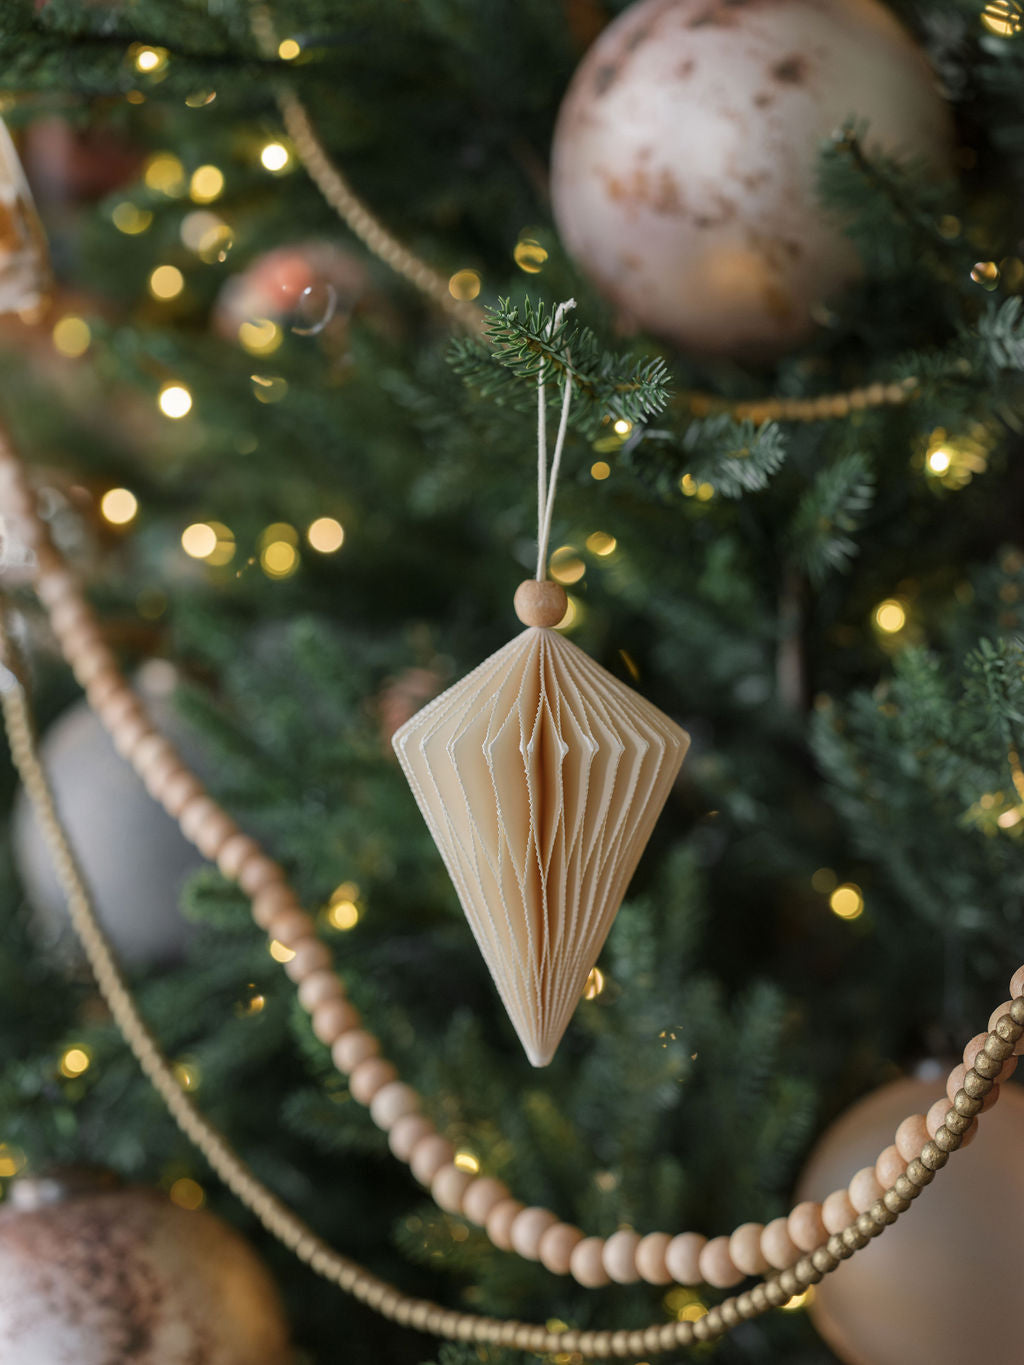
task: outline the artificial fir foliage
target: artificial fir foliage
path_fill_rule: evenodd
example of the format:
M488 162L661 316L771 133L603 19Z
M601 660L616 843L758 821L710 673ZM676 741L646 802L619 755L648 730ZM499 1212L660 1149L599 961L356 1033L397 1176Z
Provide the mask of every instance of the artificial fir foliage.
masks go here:
M1012 0L896 5L939 71L958 129L958 178L937 185L913 166L871 158L856 124L838 130L819 152L823 205L844 214L865 270L806 345L767 369L710 360L618 334L610 308L566 259L551 226L545 171L555 112L584 46L622 4L275 0L274 31L299 45L297 58L261 56L247 0L9 1L0 8L0 83L52 243L60 291L45 325L4 324L0 412L24 450L125 663L171 656L186 676L176 701L204 744L214 794L282 860L336 948L349 993L466 1160L591 1232L695 1228L712 1235L786 1212L812 1140L850 1101L931 1057L950 1062L984 1024L1023 954L1022 486L1024 21ZM509 639L513 591L535 556L533 417L539 364L556 412L564 373L580 376L552 535L577 609L570 638L686 728L693 747L600 961L603 988L580 1006L551 1068L537 1074L522 1057L389 746L410 676L437 693ZM134 973L142 1009L206 1110L263 1179L334 1245L411 1292L486 1313L617 1328L696 1311L716 1294L624 1286L589 1292L505 1253L424 1196L331 1066L237 890L204 869L184 897L196 934L182 965ZM285 1294L303 1360L516 1365L520 1354L436 1343L374 1319L258 1234L177 1133L98 1006L89 980L39 956L8 843L0 849L0 1179L20 1167L90 1159L169 1190L183 1176L257 1241ZM489 341L463 335L359 246L326 205L284 138L273 89L282 80L298 91L328 149L375 211L418 254L490 305ZM359 261L369 285L310 337L291 328L224 339L212 323L225 284L275 248L327 241ZM801 1310L749 1322L712 1351L721 1362L832 1361ZM723 401L809 398L878 385L901 387L900 398L802 422L717 410ZM32 647L34 702L44 724L76 699L29 595L14 586ZM40 127L55 118L111 172L102 189L63 198ZM180 547L187 526L216 523L230 558L195 560ZM119 529L99 514L100 495L118 485L137 495L139 515ZM88 321L87 349L56 355L52 327L68 315ZM341 549L320 554L303 536L324 515L345 527ZM166 385L187 388L192 410L173 421L156 404ZM163 297L150 284L160 265L180 271L181 289ZM578 310L553 336L542 323L570 295ZM224 186L210 198L195 172L213 166ZM261 151L280 142L287 164L268 171Z

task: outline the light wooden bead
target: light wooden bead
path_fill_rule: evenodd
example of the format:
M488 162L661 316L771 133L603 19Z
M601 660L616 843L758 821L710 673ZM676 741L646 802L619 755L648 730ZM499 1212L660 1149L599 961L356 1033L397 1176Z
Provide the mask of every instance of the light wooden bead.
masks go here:
M1009 992L1011 1000L1024 995L1024 966L1020 966L1011 978L1009 986Z
M983 1099L981 1113L983 1114L989 1111L998 1101L1001 1089L997 1083L987 1093Z
M848 1190L844 1188L833 1192L822 1202L822 1218L828 1234L839 1234L855 1220L857 1212L850 1201Z
M707 1242L700 1254L699 1261L700 1278L709 1285L718 1288L728 1288L737 1284L743 1279L743 1275L733 1262L729 1249L730 1238L726 1236L719 1236Z
M942 1097L930 1107L925 1118L925 1125L930 1138L934 1138L935 1134L943 1125L950 1108L950 1102L947 1097Z
M800 1251L810 1252L826 1241L828 1235L822 1216L821 1205L815 1201L803 1201L795 1206L787 1219L787 1228L790 1238Z
M214 800L205 793L192 799L181 812L178 818L182 832L188 840L195 842L202 824L209 818L220 814L219 808Z
M606 1240L603 1254L604 1266L611 1280L620 1284L635 1284L640 1278L636 1263L636 1251L641 1238L634 1230L622 1229L613 1234Z
M81 598L71 597L57 603L50 609L50 623L53 630L59 637L64 635L71 629L84 623L92 623L92 614L90 608Z
M930 1135L928 1134L924 1115L918 1114L904 1119L897 1129L894 1140L900 1154L908 1163L916 1158Z
M303 940L314 936L315 926L311 917L299 908L291 908L278 913L271 921L267 931L270 938L292 949Z
M672 1276L667 1268L666 1259L667 1249L672 1240L671 1235L663 1232L654 1232L642 1237L636 1249L635 1257L637 1270L641 1278L648 1283L656 1285L672 1284Z
M978 1132L978 1120L974 1119L961 1137L961 1149L968 1147L974 1140Z
M539 1245L539 1261L550 1272L557 1275L568 1275L570 1267L572 1251L583 1239L583 1233L578 1227L557 1221L542 1234Z
M114 654L107 645L98 638L80 649L75 656L73 670L76 679L82 688L90 689L97 680L108 676L112 671L116 671L116 662ZM109 698L117 690L108 686L100 689L103 699ZM119 675L117 681L120 686Z
M226 812L218 810L203 821L198 830L195 842L198 849L209 861L216 862L221 851L228 842L240 832L236 823Z
M86 691L88 702L93 709L98 710L116 692L120 690L123 685L116 663L112 659L107 665L95 672L86 685Z
M610 1279L604 1265L603 1255L604 1249L604 1239L597 1237L586 1237L574 1247L570 1260L570 1272L575 1280L584 1287L591 1288L603 1287L609 1283Z
M461 1212L462 1198L466 1189L473 1179L472 1174L459 1168L449 1162L440 1168L431 1181L430 1189L435 1202L444 1210L450 1213L457 1214Z
M899 1177L904 1174L907 1164L894 1143L886 1148L879 1156L875 1165L875 1175L883 1190L891 1188ZM804 1248L809 1251L814 1248Z
M369 1105L374 1097L383 1086L398 1078L394 1064L380 1057L370 1057L360 1063L349 1075L349 1089L354 1098L363 1105Z
M995 1010L989 1020L989 1031L995 1031L999 1019L1006 1015L1010 1015L1013 1001L1007 1001ZM1024 1055L1024 1033L1014 1042L1014 1055L1019 1057Z
M129 688L125 687L110 698L100 709L99 713L102 721L110 730L114 731L129 718L137 718L143 714L141 702Z
M133 758L133 764L139 776L145 781L152 768L164 765L168 760L172 760L176 768L181 761L172 745L164 736L154 731L138 743Z
M502 1201L492 1207L485 1221L485 1229L489 1238L495 1247L504 1251L511 1251L510 1233L513 1222L524 1205L513 1197Z
M290 887L282 883L276 883L269 886L255 896L252 901L251 912L254 920L261 928L268 929L271 922L276 915L284 910L300 908L295 894Z
M465 1194L463 1202L463 1215L477 1226L484 1226L491 1211L497 1204L511 1197L509 1189L503 1182L492 1177L477 1176Z
M36 591L42 602L49 608L53 608L62 600L79 592L79 580L67 568L49 570L36 581Z
M115 749L124 759L130 759L135 748L139 742L154 732L152 723L144 714L129 716L112 731L112 737Z
M281 866L269 858L262 855L258 857L247 859L239 873L238 884L247 896L254 897L271 885L285 881Z
M666 1267L674 1282L686 1286L694 1286L701 1282L699 1259L702 1252L707 1243L707 1238L695 1232L684 1232L672 1238L666 1251Z
M430 1119L418 1112L410 1112L397 1120L390 1128L388 1134L388 1144L395 1157L404 1162L408 1162L415 1147L422 1139L437 1132Z
M339 997L334 999L330 999L315 1007L312 1018L312 1029L319 1041L332 1048L346 1032L357 1028L361 1020L360 1012L346 999Z
M514 1218L510 1231L510 1239L512 1250L525 1259L535 1261L539 1258L539 1243L544 1232L558 1221L553 1213L539 1205L522 1209Z
M967 1069L967 1066L961 1063L952 1070L949 1074L946 1085L946 1095L951 1104L958 1091L962 1088Z
M334 971L325 967L319 970L310 971L300 983L297 992L299 1003L307 1013L312 1014L319 1007L329 1000L342 997L343 989ZM318 944L322 949L326 946Z
M154 800L163 806L165 793L170 782L181 769L181 761L174 752L170 751L151 761L147 766L143 779L147 792Z
M793 1264L800 1256L800 1251L789 1236L786 1217L779 1217L772 1221L765 1227L761 1240L762 1253L771 1267L782 1270Z
M224 843L217 856L218 869L228 880L235 880L247 858L261 856L261 849L256 840L241 831L239 831Z
M439 1170L452 1163L455 1152L451 1143L436 1132L432 1132L421 1139L412 1150L409 1160L410 1168L414 1176L421 1184L429 1186Z
M79 668L79 661L88 657L96 648L105 648L103 638L98 628L91 620L69 628L60 638L61 649L77 677Z
M370 1105L370 1114L374 1123L385 1132L389 1131L398 1120L419 1111L420 1107L419 1097L413 1088L404 1082L396 1080L386 1085L376 1093Z
M363 1029L352 1028L341 1035L332 1047L332 1059L339 1070L345 1073L351 1072L364 1061L379 1055L380 1045L376 1037Z
M321 972L332 964L332 953L325 943L313 937L306 937L293 945L294 957L284 964L284 971L293 982L298 983L315 972Z
M183 766L165 783L161 796L161 801L166 811L175 819L180 818L181 813L190 802L203 794L204 788L197 777Z
M519 584L514 597L514 609L520 621L529 627L554 627L564 618L569 602L564 589L558 583L528 579Z
M877 1178L873 1166L861 1168L850 1180L848 1189L850 1201L857 1213L862 1213L868 1210L882 1195L884 1191Z
M762 1252L761 1241L765 1226L755 1221L738 1226L729 1238L729 1249L731 1258L736 1267L744 1276L761 1275L769 1269L769 1265Z

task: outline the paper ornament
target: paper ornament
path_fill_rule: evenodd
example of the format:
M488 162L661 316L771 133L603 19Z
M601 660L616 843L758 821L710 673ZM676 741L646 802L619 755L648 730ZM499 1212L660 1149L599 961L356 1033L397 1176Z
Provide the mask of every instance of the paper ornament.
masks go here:
M532 1065L543 1066L551 1059L573 1013L688 747L689 737L676 724L548 625L534 624L412 718L394 735L393 743L418 804L450 874L462 906L507 1011ZM560 592L555 584L530 583L528 589ZM565 609L563 604L545 618L553 625ZM524 621L541 618L520 610Z
M952 120L924 54L888 8L874 0L758 0L640 0L611 23L591 47L573 78L559 115L552 150L552 200L555 218L566 247L592 282L619 308L622 319L697 352L742 357L775 355L803 341L830 300L859 272L858 258L839 221L829 218L816 197L819 146L852 116L867 123L866 148L924 160L941 172L952 169Z
M0 121L0 315L35 309L44 301L50 290L49 256L45 235L14 145L5 125Z

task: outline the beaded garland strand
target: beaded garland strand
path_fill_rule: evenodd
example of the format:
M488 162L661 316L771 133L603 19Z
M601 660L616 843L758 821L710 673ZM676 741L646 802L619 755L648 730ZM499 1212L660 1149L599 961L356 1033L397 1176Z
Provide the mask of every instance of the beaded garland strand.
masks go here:
M978 1115L998 1100L999 1083L1011 1075L1024 1044L1006 1037L1007 1020L1016 1027L1017 998L1024 995L1024 966L1011 979L1011 1000L994 1011L987 1034L972 1039L947 1082L947 1098L900 1124L893 1145L821 1204L807 1201L765 1226L751 1222L711 1241L696 1233L619 1231L606 1239L589 1236L540 1206L525 1207L501 1181L463 1171L454 1164L454 1148L420 1111L421 1099L381 1054L377 1039L365 1029L331 967L330 949L315 937L314 920L302 910L279 865L218 806L155 727L121 675L78 582L53 546L21 467L8 442L0 438L0 495L37 558L36 585L68 662L121 753L191 841L251 898L254 921L295 954L285 966L318 1038L329 1048L336 1066L348 1076L352 1094L388 1134L392 1152L407 1163L443 1209L484 1227L494 1244L593 1288L609 1283L707 1283L718 1288L731 1288L747 1275L792 1271L882 1207L892 1213L926 1152L954 1150L972 1139Z

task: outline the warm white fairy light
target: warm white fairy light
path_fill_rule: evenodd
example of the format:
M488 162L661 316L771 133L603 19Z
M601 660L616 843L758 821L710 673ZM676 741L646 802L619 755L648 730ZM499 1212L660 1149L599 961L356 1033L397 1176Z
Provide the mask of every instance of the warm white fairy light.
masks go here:
M121 526L127 525L136 517L139 504L135 494L126 488L119 487L110 489L104 493L100 501L100 512L104 519L112 525Z
M295 60L301 53L301 46L295 39L287 38L280 42L278 48L278 56L281 60L290 61Z
M65 1050L60 1059L59 1067L62 1075L67 1078L74 1078L83 1074L91 1065L91 1056L85 1048L79 1045L75 1045Z
M905 605L899 599L892 598L882 601L875 609L873 615L874 624L881 633L887 635L894 635L903 630L907 622L907 613Z
M178 420L185 417L192 410L193 402L191 393L185 386L179 383L163 385L158 396L158 405L161 412L167 417L173 420Z
M190 524L181 534L181 545L186 554L192 558L199 559L205 559L216 550L217 540L217 535L213 526L208 523L202 522Z
M179 1207L188 1211L195 1211L202 1207L206 1200L205 1192L200 1184L190 1177L182 1177L175 1180L171 1185L168 1191L168 1196L172 1203Z
M273 938L268 945L268 951L271 957L276 961L283 964L292 960L295 956L295 952L279 941Z
M341 523L334 518L325 516L318 518L311 523L307 529L306 536L311 547L320 553L327 554L333 553L340 549L344 541L345 534Z
M852 883L846 883L837 887L831 894L829 901L830 910L838 917L845 920L853 920L860 917L864 909L864 899L860 887Z
M135 69L144 74L152 74L162 70L168 65L169 56L166 48L144 45L140 45L133 49L134 63Z
M65 315L56 322L51 333L54 347L60 355L72 359L81 357L88 349L91 343L91 329L85 320L75 315Z
M146 187L171 197L176 197L185 192L186 184L184 166L178 157L168 152L157 152L148 159L145 165L143 176Z
M481 291L482 283L480 274L474 269L463 269L454 273L450 278L448 284L449 294L458 301L471 301L478 297Z
M291 154L288 149L283 143L276 141L265 144L260 153L260 161L264 168L273 173L278 173L288 168L291 161Z
M178 296L184 288L185 283L183 274L176 266L164 264L154 268L149 277L148 286L150 294L158 300L168 300Z
M210 164L200 165L193 173L189 183L189 195L194 202L204 204L216 200L223 192L225 184L225 176L218 166Z
M590 471L591 477L597 481L604 481L610 476L611 468L607 461L600 460L594 462L591 466Z

